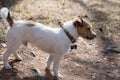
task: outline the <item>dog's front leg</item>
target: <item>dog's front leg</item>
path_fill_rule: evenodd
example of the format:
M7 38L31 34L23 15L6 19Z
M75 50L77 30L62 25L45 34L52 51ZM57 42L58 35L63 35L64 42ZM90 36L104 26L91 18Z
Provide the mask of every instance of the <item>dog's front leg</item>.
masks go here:
M50 67L54 59L54 55L52 54L51 53L47 62L47 69L50 70Z
M62 57L62 55L56 54L54 57L54 62L53 69L55 77L59 78L57 77L63 77L60 73L58 69L59 69L60 61Z

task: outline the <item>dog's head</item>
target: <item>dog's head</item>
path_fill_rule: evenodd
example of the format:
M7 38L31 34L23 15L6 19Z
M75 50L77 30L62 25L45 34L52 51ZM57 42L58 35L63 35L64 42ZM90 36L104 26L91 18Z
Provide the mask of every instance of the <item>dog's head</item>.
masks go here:
M75 28L76 28L79 35L80 36L87 39L92 39L96 37L96 33L92 30L92 26L88 23L88 21L83 18L82 19L79 15L78 17L74 19L73 24Z

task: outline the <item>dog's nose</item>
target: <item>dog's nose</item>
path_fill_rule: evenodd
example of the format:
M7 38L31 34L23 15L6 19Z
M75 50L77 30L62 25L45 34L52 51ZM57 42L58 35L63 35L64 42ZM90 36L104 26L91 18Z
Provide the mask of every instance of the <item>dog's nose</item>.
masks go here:
M95 32L93 32L93 37L96 37L97 36Z
M94 37L97 37L96 33L95 35L94 33Z
M93 34L94 39L97 35L95 34Z

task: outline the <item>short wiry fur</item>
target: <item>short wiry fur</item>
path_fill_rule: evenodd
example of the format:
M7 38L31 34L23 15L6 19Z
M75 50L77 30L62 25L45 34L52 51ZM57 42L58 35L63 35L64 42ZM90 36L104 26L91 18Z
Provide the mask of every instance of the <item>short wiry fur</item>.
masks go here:
M49 53L50 53L50 55L47 64L47 69L50 70L50 66L52 62L53 63L53 67L54 75L57 77L62 77L59 72L58 70L60 62L60 61L63 56L68 50L70 46L71 42L68 37L65 33L62 28L54 28L48 27L40 23L29 23L26 21L18 20L20 21L13 21L11 17L10 18L9 10L6 8L2 8L1 11L1 16L3 19L7 19L8 23L10 24L10 28L7 32L6 36L7 42L7 48L4 54L3 58L4 64L4 68L7 69L11 69L11 67L8 62L9 55L13 53L15 54L16 59L21 60L22 58L16 53L14 53L16 51L14 50L17 50L21 44L30 43L34 46L38 47L40 49ZM91 25L85 20L79 17L78 17L74 19L66 22L61 26L65 29L76 39L80 36L87 39L93 39L96 35L91 29Z

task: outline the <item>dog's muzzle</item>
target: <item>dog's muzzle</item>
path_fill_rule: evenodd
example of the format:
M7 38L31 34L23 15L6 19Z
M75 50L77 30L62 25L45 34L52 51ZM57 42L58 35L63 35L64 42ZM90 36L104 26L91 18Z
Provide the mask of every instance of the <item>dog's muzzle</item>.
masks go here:
M91 40L94 39L96 36L96 34L91 35L93 36L88 36L85 38Z

